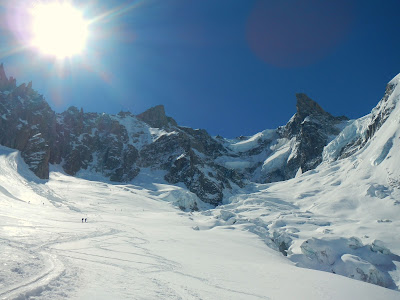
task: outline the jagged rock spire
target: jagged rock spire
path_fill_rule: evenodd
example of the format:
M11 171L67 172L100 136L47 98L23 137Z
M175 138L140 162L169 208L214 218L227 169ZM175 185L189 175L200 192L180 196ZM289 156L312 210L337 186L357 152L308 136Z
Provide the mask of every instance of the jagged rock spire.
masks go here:
M3 63L1 63L0 68L0 90L5 90L8 86L8 79L5 72L4 68Z
M0 66L0 90L4 91L7 90L12 90L16 88L16 79L12 76L9 77L11 78L8 78L5 72L3 63L1 63Z
M165 109L163 105L158 105L154 107L153 107L138 115L137 116L138 119L146 123L152 127L156 128L160 128L168 126L168 124L177 125L175 120L173 118L166 116L165 111Z
M303 93L298 93L296 94L297 102L296 106L297 110L297 114L302 121L305 117L312 115L327 115L331 116L330 114L323 110L321 106L316 102Z
M297 134L301 128L301 124L305 121L307 117L311 117L315 120L320 120L320 123L333 122L339 122L344 120L348 120L348 118L344 116L336 117L327 112L316 102L303 93L296 94L297 102L296 106L297 110L295 114L287 124L281 130L284 137L290 138Z
M1 63L0 66L0 81L8 81L8 79L5 72L3 63Z

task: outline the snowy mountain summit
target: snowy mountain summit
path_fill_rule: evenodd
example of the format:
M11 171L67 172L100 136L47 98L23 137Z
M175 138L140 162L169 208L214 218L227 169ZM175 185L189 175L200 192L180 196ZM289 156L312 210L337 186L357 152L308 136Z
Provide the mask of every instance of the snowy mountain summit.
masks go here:
M177 229L174 241L185 239L188 253L212 240L222 248L221 237L231 236L237 239L238 258L245 241L262 241L275 268L277 276L285 277L293 265L340 275L399 291L400 281L400 123L400 74L390 81L380 102L368 115L356 120L332 116L305 94L297 94L296 112L287 124L276 129L268 129L251 136L232 139L211 136L204 130L179 126L174 119L166 115L164 105L156 106L138 115L123 111L116 115L89 113L72 106L63 113L55 113L42 96L32 88L32 83L17 86L15 78L8 78L1 64L0 69L0 170L0 194L3 198L7 224L14 224L13 206L24 212L34 208L37 214L48 204L53 208L45 214L55 213L66 220L73 214L80 218L83 212L108 228L91 232L78 238L91 243L98 243L102 236L111 236L129 248L132 244L144 256L153 251L165 249L166 260L151 254L151 268L160 268L178 278L185 272L175 271L190 261L185 255L174 255L173 242L156 248L164 237L142 239L149 249L140 248L133 237L139 225L142 235L146 236L147 220L171 212L163 201L170 201L187 213L159 220L183 226L179 218L188 216L184 229ZM51 265L58 270L51 280L56 286L42 284L52 291L67 277L75 271L64 266L77 257L66 255L69 249L82 260L84 255L73 247L75 231L65 222L69 237L56 242L44 232L40 238L47 241L45 246L37 244L33 253L43 271ZM194 284L187 289L166 283L164 276L156 278L144 278L159 287L169 286L160 293L164 296L171 292L192 299L210 298L232 299L270 299L262 281L255 280L254 293L235 290L233 286L220 289L211 284L211 279L198 279L207 289ZM40 280L17 285L18 278L32 271L27 261L23 270L16 263L8 275L17 287L6 291L0 286L0 296L22 299L47 294L38 288ZM340 300L374 295L371 299L383 298L396 299L399 293L346 280L346 286L357 286L355 294L336 294ZM322 294L308 295L310 299L327 299L339 286L322 287ZM19 236L8 237L4 238L11 242L1 250L12 252L13 243L19 242ZM187 271L186 281L200 278L192 266ZM134 208L135 213L127 212L120 221L113 213ZM211 258L198 255L204 260L204 268L213 268L206 262ZM315 280L318 276L293 270ZM278 292L278 299L294 296ZM140 269L146 275L145 269L132 265L131 271ZM101 252L106 245L92 246ZM119 263L114 260L110 265L119 269ZM220 260L225 262L226 253L221 253ZM231 282L243 280L238 274ZM110 252L95 253L101 258ZM211 269L201 269L200 274L206 274ZM367 292L357 294L363 286ZM53 226L52 220L42 226ZM245 250L260 249L255 245ZM253 266L254 274L261 271ZM121 298L133 296L129 293ZM186 239L194 234L193 240Z
M13 78L8 79L1 64L0 69L0 112L2 116L0 125L3 129L0 135L1 145L20 150L25 161L33 172L40 178L45 179L49 178L49 164L60 164L67 174L74 175L85 169L96 172L116 182L128 182L136 177L142 168L150 168L165 171L164 179L173 184L181 182L204 202L214 205L221 204L224 192L243 187L247 181L264 183L289 179L300 173L313 169L321 163L323 148L340 130L348 120L344 117L334 117L327 113L315 102L302 93L297 95L297 111L286 126L273 130L267 130L252 137L243 137L233 140L227 140L221 137L213 138L206 131L179 126L175 120L167 116L162 105L156 106L137 116L122 112L117 115L90 113L84 113L82 109L72 107L60 114L54 113L42 96L32 89L32 82L27 86L23 84L17 87Z

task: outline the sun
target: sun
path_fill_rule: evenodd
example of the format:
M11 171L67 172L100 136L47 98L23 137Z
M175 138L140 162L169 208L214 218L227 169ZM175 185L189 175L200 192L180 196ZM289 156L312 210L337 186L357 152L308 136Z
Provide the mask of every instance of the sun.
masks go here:
M56 2L50 3L38 3L32 10L32 46L38 49L43 53L49 55L62 59L80 54L85 50L88 34L88 23L84 18L80 11L68 3Z

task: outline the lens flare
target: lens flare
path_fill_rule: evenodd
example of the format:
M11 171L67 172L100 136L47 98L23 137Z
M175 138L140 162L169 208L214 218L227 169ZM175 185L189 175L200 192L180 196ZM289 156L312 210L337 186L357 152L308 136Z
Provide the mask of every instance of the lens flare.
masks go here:
M83 53L86 46L86 42L88 35L88 24L83 17L81 12L68 3L64 3L54 2L55 3L41 4L36 5L32 10L32 46L38 49L45 54L52 55L60 59Z

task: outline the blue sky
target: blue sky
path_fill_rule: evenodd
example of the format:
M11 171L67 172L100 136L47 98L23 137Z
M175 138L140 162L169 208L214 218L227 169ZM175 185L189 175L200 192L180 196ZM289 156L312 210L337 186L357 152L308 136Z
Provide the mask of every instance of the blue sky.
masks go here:
M284 125L295 112L295 93L303 91L333 115L346 115L351 118L358 118L370 112L384 94L386 83L400 71L400 45L398 19L400 0L372 1L341 1L298 0L278 1L224 0L182 0L94 1L73 1L83 11L86 18L90 19L109 13L90 27L91 35L84 55L71 58L60 66L54 60L31 49L17 50L21 44L21 24L10 11L16 11L14 1L0 5L1 22L0 27L0 61L4 62L7 74L16 77L19 83L33 81L33 87L42 93L55 111L60 112L73 105L87 112L117 113L122 110L137 114L155 105L164 104L168 115L172 116L181 125L205 129L212 135L231 137L254 134L262 130Z

